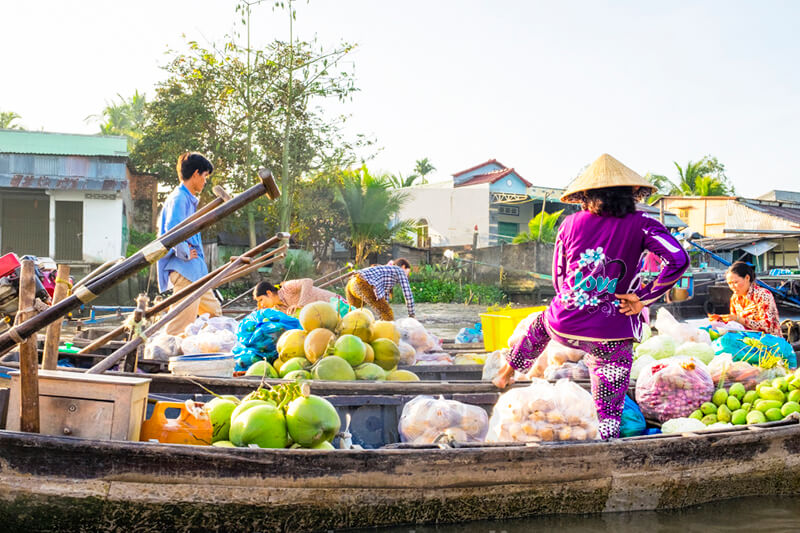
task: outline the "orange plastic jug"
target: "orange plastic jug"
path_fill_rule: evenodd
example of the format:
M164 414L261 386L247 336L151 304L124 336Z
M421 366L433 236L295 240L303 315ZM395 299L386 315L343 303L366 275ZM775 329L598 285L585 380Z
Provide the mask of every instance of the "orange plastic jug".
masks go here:
M211 445L213 429L211 422L208 418L197 418L187 409L184 403L176 402L160 401L155 404L151 417L144 421L141 428L140 437L141 441L157 440L161 443L171 443L197 445ZM166 418L165 410L169 408L175 408L180 410L179 418ZM203 403L197 403L201 407Z

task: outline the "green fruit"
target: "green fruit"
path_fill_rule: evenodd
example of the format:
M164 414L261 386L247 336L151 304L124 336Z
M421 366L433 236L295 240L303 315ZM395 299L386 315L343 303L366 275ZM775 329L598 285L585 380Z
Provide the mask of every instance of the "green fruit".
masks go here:
M741 383L735 383L729 388L728 392L729 396L733 396L737 398L741 402L746 394L745 386Z
M727 391L724 389L719 389L712 395L712 401L716 406L720 406L726 403L728 395Z
M284 379L297 381L298 380L308 380L312 379L312 375L309 371L304 369L294 370L288 373L284 377Z
M296 370L303 370L310 367L310 362L303 357L297 357L290 359L281 365L279 373L281 378L285 378L286 375Z
M400 356L400 352L397 344L392 340L385 338L378 338L371 343L374 353L374 363L381 367L384 370L389 371L395 368L399 362Z
M238 404L228 399L220 398L215 398L206 403L204 407L208 415L213 427L212 438L212 444L218 441L227 441L229 438L229 433L231 421L231 416Z
M341 422L335 407L325 399L318 396L310 395L310 396L297 398L288 404L286 411L286 424L292 440L304 447L310 447L333 439L340 428Z
M717 415L717 421L722 422L730 422L731 418L731 411L726 405L722 405L718 408Z
M763 412L757 411L752 411L746 414L746 420L747 424L757 424L766 422L766 418Z
M796 402L800 403L800 389L798 389L790 391L787 397L787 401L792 402Z
M265 360L261 360L254 363L249 367L245 373L248 376L252 375L261 377L266 375L266 377L273 378L279 378L278 372Z
M386 373L386 381L421 381L419 377L414 373L410 371L406 370L394 370Z
M710 402L704 402L700 407L700 409L704 415L712 414L716 413L717 409L717 406Z
M231 414L231 422L239 415L249 409L259 405L270 405L268 401L252 399L254 400L248 400L241 403L235 408Z
M783 392L787 392L788 388L788 384L785 377L778 377L773 379L771 383L773 388L775 388Z
M784 393L780 390L776 388L768 386L765 386L760 389L758 394L761 399L768 400L773 400L778 401L782 403L785 401L785 397Z
M736 396L729 396L726 402L727 407L732 411L734 411L741 408L741 404L739 400Z
M757 398L758 400L758 394L756 391L752 390L746 392L742 400L742 403L753 403Z
M789 385L790 389L800 389L800 373L798 373L793 376L789 381Z
M689 416L689 418L693 418L701 421L704 415L702 411L698 409L698 410L693 411Z
M764 413L770 409L774 408L778 409L782 406L783 402L776 400L768 400L762 399L756 401L753 406L755 410L760 411Z
M714 414L709 414L704 416L700 421L706 425L710 425L717 422L717 416Z
M772 421L777 421L782 419L783 417L779 408L770 408L765 413L767 420Z
M366 348L363 340L356 335L350 334L343 334L335 342L333 351L334 355L340 357L349 363L353 367L357 366L364 362L366 355Z
M373 363L363 363L354 369L357 380L386 380L386 372L379 366Z
M743 409L739 409L734 411L731 415L731 423L734 425L744 425L747 423L746 420L747 412Z
M749 412L752 408L752 404L750 403L743 403L741 409L747 412Z
M708 330L710 340L713 341L720 337L720 333L713 329L709 329L709 332Z
M236 447L231 441L227 440L222 440L218 441L212 442L212 446L221 447Z
M230 441L237 446L244 446L255 444L262 448L286 448L289 444L286 420L281 410L272 405L265 402L265 404L251 407L237 416L232 421L230 431Z
M790 401L786 403L781 407L781 414L785 417L791 414L791 413L800 412L800 403L794 401Z
M356 379L355 373L351 365L341 357L336 357L332 356L323 358L316 363L312 369L313 378L318 380L341 381L352 381Z
M325 450L334 450L336 449L329 441L325 440L320 443L310 447L312 448L310 449Z

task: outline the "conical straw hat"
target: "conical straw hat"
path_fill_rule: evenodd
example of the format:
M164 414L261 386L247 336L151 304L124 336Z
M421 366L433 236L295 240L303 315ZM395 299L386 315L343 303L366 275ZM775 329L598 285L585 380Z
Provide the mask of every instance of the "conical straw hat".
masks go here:
M578 193L593 189L628 186L638 188L640 194L634 194L638 196L650 195L657 190L654 186L635 172L610 155L603 154L589 166L581 176L572 182L560 199L563 203L581 203L581 197Z

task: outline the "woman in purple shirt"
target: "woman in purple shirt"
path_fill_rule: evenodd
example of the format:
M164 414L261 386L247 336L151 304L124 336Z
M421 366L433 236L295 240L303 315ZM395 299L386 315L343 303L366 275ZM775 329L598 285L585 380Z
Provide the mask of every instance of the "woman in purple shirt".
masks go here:
M494 380L496 387L505 388L511 381L515 371L526 372L551 339L588 352L585 361L590 370L592 392L599 420L599 433L603 439L619 437L620 419L629 383L633 341L641 338L643 323L640 311L664 294L678 281L689 264L688 255L662 224L636 211L635 200L651 195L655 188L636 173L609 155L604 153L568 189L560 201L581 204L583 210L566 218L560 227L555 247L553 273L556 296L546 310L532 324L527 334L510 352L507 363ZM643 286L638 268L648 250L660 258L662 267L658 278Z

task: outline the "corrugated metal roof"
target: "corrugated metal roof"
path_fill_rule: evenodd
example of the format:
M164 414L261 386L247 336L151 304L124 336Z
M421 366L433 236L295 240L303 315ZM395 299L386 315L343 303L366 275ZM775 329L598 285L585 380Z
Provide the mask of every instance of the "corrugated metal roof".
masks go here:
M733 237L729 238L706 238L696 240L697 244L711 251L726 251L739 249L745 246L754 244L763 239L757 238L744 238Z
M0 153L29 154L69 155L127 157L127 141L124 137L57 133L0 129Z
M96 156L21 154L0 153L0 187L9 187L66 190L110 190L117 191L126 188L127 180L125 159L118 157Z
M741 199L740 203L752 209L780 218L796 223L800 223L800 206L791 207L780 205L776 202L772 202L768 203L764 201L751 200L747 199Z

